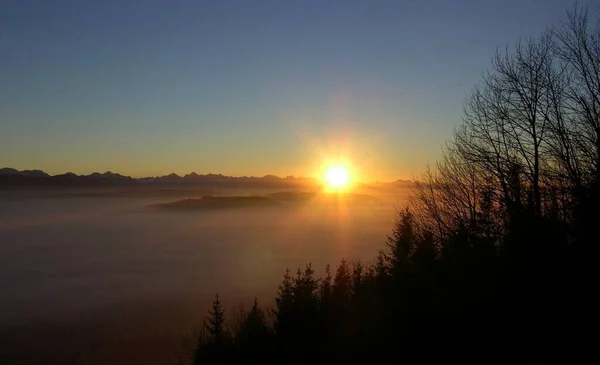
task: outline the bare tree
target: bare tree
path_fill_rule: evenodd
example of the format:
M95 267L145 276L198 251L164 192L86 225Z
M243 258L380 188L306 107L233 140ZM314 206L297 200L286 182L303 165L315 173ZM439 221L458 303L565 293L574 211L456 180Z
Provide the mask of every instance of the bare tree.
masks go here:
M425 230L433 233L438 246L461 227L468 227L471 234L498 241L510 223L529 217L535 220L547 219L572 225L575 210L588 199L595 186L600 183L600 26L591 29L587 9L575 7L575 11L568 13L568 21L543 33L540 37L518 42L513 48L497 52L491 63L491 69L483 75L483 80L465 101L463 122L455 131L452 139L446 146L442 160L432 169L428 168L416 186L411 204Z
M570 77L569 81L566 86L567 109L570 115L568 132L572 138L569 142L574 151L570 157L577 160L577 167L585 177L600 181L600 24L597 20L594 28L589 23L589 13L587 8L575 6L574 10L567 13L567 21L561 23L553 28L556 41L554 49L557 57L564 62Z

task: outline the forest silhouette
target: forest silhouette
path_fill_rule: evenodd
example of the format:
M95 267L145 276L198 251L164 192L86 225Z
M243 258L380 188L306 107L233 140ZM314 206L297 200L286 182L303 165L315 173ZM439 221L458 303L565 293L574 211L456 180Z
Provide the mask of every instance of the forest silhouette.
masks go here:
M195 364L218 361L255 361L299 364L308 361L353 361L359 359L424 360L454 356L485 362L504 358L540 362L565 358L571 363L593 349L588 335L595 306L595 248L599 241L600 171L600 24L589 21L588 9L576 6L560 24L554 25L538 37L520 41L515 46L496 53L489 70L465 101L463 121L445 147L442 161L428 168L417 182L408 205L399 211L394 228L380 254L371 263L343 260L335 267L327 267L324 277L317 277L310 263L295 273L286 271L272 306L261 307L256 299L251 309L235 316L225 312L217 295L193 354Z

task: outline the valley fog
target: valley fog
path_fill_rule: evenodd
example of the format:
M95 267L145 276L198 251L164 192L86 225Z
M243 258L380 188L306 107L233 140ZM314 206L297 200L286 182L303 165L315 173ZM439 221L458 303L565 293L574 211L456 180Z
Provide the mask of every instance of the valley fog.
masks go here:
M392 227L395 209L403 202L406 190L369 193L380 200L374 203L342 202L328 204L315 200L284 209L247 208L192 211L174 211L157 209L154 204L170 202L187 196L139 196L129 197L69 195L23 192L3 192L0 198L0 338L4 352L22 352L34 357L41 342L33 338L62 338L63 346L83 357L96 356L113 363L127 363L127 359L139 359L140 354L128 353L127 346L138 348L143 344L160 343L163 348L153 347L151 358L159 363L173 354L180 341L182 335L199 325L217 291L226 309L233 314L240 305L248 305L256 296L263 305L270 306L286 267L294 271L310 262L318 275L322 274L326 264L336 265L342 257L371 261L382 247ZM236 194L257 193L235 191Z

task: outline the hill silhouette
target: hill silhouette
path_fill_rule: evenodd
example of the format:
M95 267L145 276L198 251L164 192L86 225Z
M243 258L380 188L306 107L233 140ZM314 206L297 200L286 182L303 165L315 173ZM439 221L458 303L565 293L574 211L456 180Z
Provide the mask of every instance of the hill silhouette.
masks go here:
M179 210L201 210L222 209L245 208L286 207L291 207L311 202L317 202L323 204L333 204L346 203L355 204L376 203L380 201L376 198L366 194L347 193L341 194L322 194L313 192L293 191L283 191L262 196L258 195L246 196L225 196L205 195L200 198L188 198L166 203L153 204L152 207Z
M199 199L190 198L167 203L153 205L156 207L169 209L186 210L219 209L243 208L274 207L279 206L278 202L272 199L266 197L256 196L204 196Z

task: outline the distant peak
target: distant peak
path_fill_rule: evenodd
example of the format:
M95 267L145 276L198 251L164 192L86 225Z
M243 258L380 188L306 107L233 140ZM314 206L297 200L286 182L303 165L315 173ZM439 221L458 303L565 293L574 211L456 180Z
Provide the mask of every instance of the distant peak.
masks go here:
M182 178L177 174L175 173L169 173L171 174L160 176L162 177L158 177L159 181L160 179L165 180L178 180Z
M18 174L21 172L17 170L12 168L5 167L0 169L0 174L7 174L5 175L12 174Z
M5 167L7 168L0 168L0 175L16 175L32 177L48 177L49 175L43 171L41 170L36 169L32 170L26 170L20 171L16 169Z
M265 175L264 174L263 179L281 179L278 176L274 175Z

